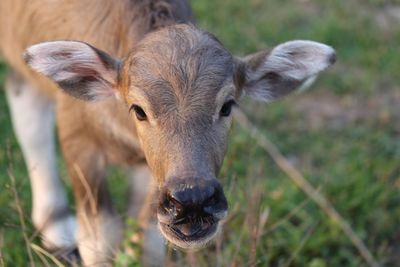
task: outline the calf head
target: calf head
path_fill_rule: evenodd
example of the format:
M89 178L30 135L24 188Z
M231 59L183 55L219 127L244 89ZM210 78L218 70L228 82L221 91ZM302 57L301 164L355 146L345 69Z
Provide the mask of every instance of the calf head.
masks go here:
M233 57L214 36L187 25L175 25L148 34L135 47L128 57L123 60L116 59L85 43L73 41L59 41L42 43L30 47L25 54L26 61L32 68L54 80L66 93L86 101L97 101L109 97L116 97L131 115L137 130L137 136L142 146L146 159L159 186L159 202L157 212L160 228L164 236L175 245L184 248L199 248L211 240L218 230L221 220L227 215L227 202L217 177L225 154L228 133L232 120L231 109L242 96L247 95L262 101L270 101L283 96L296 89L333 63L335 59L334 50L326 45L309 41L293 41L282 44L269 51L265 51L242 58Z

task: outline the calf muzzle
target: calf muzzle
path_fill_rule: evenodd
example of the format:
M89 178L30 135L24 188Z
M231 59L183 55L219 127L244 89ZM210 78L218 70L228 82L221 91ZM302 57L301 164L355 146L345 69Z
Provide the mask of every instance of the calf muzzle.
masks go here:
M226 199L220 184L215 178L211 179L197 178L170 178L160 193L160 200L157 213L161 231L168 240L179 247L186 248L196 248L204 246L216 233L219 227L219 222L226 216L228 208Z

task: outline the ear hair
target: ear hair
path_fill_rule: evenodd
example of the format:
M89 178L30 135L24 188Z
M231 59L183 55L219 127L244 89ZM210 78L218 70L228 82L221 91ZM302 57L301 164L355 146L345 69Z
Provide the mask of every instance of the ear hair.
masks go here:
M245 57L239 62L237 70L243 74L236 74L237 77L244 77L244 82L242 78L242 88L244 93L258 100L266 101L270 101L286 95L316 77L318 73L322 71L335 62L335 51L329 46L316 42L299 40L301 41L291 41L277 46L270 52L264 51Z
M73 96L85 100L99 100L110 96L117 93L116 88L119 67L120 63L108 55L104 52L85 43L76 41L55 41L41 43L32 46L27 49L24 55L25 62L33 69L45 75L58 84L64 91Z

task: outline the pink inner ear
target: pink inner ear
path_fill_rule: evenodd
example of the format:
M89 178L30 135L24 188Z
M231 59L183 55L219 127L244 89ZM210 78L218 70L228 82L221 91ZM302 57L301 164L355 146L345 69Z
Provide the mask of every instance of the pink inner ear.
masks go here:
M76 74L79 76L86 77L96 77L100 78L101 76L99 72L96 69L90 68L82 64L82 65L77 64L73 64L65 68L65 71L68 72Z
M69 51L58 51L51 54L51 57L55 60L68 60L72 58L73 57L73 53Z

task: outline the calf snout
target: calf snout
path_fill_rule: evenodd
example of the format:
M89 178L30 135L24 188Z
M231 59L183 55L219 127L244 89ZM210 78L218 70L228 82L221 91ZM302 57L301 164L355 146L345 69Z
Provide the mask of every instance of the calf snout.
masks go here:
M218 229L219 225L219 221L225 217L227 213L227 202L222 187L216 179L184 178L170 178L160 193L160 200L157 212L157 216L160 224L160 228L165 237L177 245L184 248L194 248L202 246L214 236Z
M166 185L162 196L161 207L169 216L172 222L174 222L186 219L194 219L200 217L215 217L215 219L221 219L227 211L227 202L222 187L219 182L215 179L206 180L198 178L187 178L185 179L172 179Z

